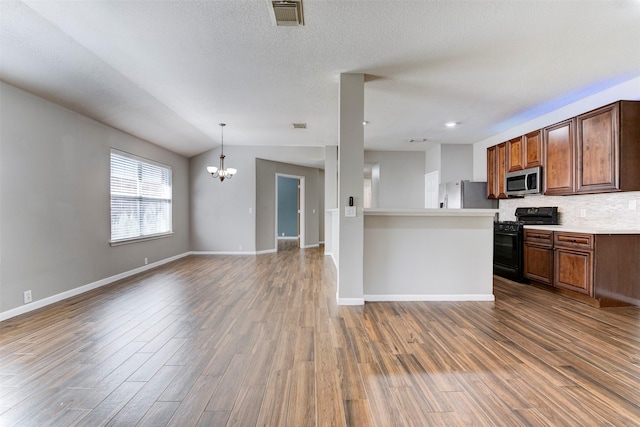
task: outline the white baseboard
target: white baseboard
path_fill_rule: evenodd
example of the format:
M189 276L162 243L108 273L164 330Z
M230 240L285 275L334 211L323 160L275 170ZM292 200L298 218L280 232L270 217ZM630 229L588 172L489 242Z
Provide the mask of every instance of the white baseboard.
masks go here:
M255 251L191 251L190 254L195 255L254 255L259 254Z
M314 248L318 248L319 246L319 245L317 242L316 244L306 245L301 248L303 249Z
M340 305L351 306L364 305L365 301L364 298L340 298L336 292L336 294L337 304Z
M334 266L336 269L337 271L338 267L338 262L336 258L332 252L331 251L330 256L333 262Z
M413 301L433 301L431 302L440 301L495 301L495 298L493 294L454 294L450 295L438 294L414 295L393 295L364 295L364 300L370 302L383 302L402 301L406 302Z
M300 237L286 236L278 236L277 239L280 240L298 240L299 238Z
M69 298L89 291L112 283L117 281L162 265L184 257L190 255L191 251L171 257L128 271L112 276L67 291L29 303L19 307L0 313L0 321L6 320L44 307Z
M266 250L256 251L255 254L258 255L262 254L277 253L277 250L275 249L268 249Z

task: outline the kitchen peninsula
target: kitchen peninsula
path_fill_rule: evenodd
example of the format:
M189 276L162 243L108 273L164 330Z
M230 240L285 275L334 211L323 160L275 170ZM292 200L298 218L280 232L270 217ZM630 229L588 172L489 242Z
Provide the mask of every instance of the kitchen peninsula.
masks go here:
M493 251L493 221L497 210L491 209L364 209L364 301L493 301L492 255Z

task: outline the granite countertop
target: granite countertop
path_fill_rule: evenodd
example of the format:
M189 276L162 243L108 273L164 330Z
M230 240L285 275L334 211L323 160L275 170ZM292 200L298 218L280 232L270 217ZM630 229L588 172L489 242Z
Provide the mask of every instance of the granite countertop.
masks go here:
M568 232L582 233L589 234L640 234L640 229L617 229L595 228L580 226L549 225L525 225L524 228L527 229L532 229L553 231Z

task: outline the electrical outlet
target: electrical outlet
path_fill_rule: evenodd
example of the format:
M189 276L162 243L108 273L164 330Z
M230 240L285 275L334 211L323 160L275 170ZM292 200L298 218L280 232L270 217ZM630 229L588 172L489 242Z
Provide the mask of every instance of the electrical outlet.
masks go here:
M32 302L32 291L30 290L26 291L25 291L23 295L23 300L24 304L26 304Z
M580 212L580 217L582 217L582 218L586 217L586 209L581 209Z
M636 210L637 208L637 201L634 199L629 201L629 210Z
M146 256L144 259L144 265L148 265L148 259Z

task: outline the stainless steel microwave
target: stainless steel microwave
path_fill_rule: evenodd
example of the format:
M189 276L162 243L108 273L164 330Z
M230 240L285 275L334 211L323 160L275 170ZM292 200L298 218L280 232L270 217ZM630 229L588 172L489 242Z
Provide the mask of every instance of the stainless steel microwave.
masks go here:
M505 178L505 187L507 196L521 196L527 194L539 193L542 191L541 184L541 167L527 169L506 173Z

